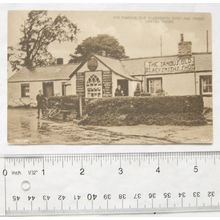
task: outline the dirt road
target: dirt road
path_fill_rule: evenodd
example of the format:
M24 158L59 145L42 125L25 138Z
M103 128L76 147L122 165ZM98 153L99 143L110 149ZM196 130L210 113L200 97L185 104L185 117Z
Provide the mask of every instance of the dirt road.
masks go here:
M190 127L186 126L159 126L153 125L149 126L145 125L108 127L86 126L80 126L76 123L70 122L56 122L45 120L37 120L37 113L35 109L8 109L8 142L12 144L129 144L156 144L197 143L212 143L212 125Z

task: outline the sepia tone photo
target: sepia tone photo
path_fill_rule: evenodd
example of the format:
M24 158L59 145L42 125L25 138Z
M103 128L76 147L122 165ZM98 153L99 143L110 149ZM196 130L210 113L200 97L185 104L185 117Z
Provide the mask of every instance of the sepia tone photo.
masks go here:
M212 144L212 126L213 122L212 113L212 48L211 15L207 13L180 13L135 11L131 12L125 11L14 11L8 11L8 144L15 144Z

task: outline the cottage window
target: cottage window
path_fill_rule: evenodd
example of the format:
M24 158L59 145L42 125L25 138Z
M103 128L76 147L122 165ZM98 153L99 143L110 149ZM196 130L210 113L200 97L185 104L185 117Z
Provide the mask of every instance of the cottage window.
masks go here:
M200 76L200 94L203 95L211 95L212 93L212 76L208 75L204 76Z
M148 78L147 81L147 87L148 93L153 94L159 93L162 89L162 78Z
M21 84L21 97L30 97L30 85L28 84Z
M97 75L93 74L94 75L91 75L88 79L86 83L87 97L88 98L100 98L102 95L102 85L101 80Z

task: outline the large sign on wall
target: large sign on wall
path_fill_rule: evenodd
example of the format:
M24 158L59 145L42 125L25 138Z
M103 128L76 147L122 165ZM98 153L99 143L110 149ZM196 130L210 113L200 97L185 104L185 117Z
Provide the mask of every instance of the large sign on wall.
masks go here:
M184 57L179 57L175 56L177 57L166 57L154 58L150 59L145 62L145 74L158 74L173 73L190 72L194 72L195 68L194 59L192 56Z

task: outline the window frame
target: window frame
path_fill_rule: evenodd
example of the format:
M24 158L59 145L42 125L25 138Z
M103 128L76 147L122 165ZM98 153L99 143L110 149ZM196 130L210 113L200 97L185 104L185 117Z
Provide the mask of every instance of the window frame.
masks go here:
M160 80L161 82L161 90L163 90L163 78L161 77L154 77L150 78L147 78L147 93L152 94L157 94L155 93L150 93L150 89L149 82L151 80Z
M29 98L30 97L30 83L22 83L21 86L21 98ZM24 88L27 88L28 86L28 92L24 90L26 89ZM29 93L28 95L25 93Z
M200 95L205 96L209 96L207 97L212 96L212 89L213 85L212 80L212 75L200 75L200 81L199 79L200 83ZM210 86L211 86L211 92L204 92L203 89L203 80L209 78L210 76L211 82L212 83L207 85Z

